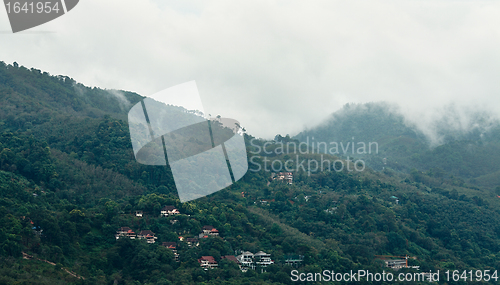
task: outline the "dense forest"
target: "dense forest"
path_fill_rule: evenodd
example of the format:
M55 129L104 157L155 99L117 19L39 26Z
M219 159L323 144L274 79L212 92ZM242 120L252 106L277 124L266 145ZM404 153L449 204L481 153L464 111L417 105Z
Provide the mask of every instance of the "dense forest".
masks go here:
M274 141L263 140L244 133L251 170L238 182L209 196L185 203L179 201L173 178L168 166L148 166L135 162L126 118L129 109L144 97L132 92L85 87L71 78L0 62L0 280L0 284L295 284L291 279L292 270L304 272L367 270L371 272L398 272L385 266L379 256L409 256L408 263L415 268L401 268L399 272L500 270L500 182L497 174L500 170L500 132L494 126L484 135L473 133L459 137L448 136L442 145L432 147L425 137L396 114L385 111L383 103L349 107L333 115L334 119L315 129L307 130L295 137L277 135ZM314 136L317 141L379 141L379 154L358 156L368 163L363 171L312 169L293 171L293 182L277 179L272 172L252 167L270 160L284 166L290 160L310 162L325 159L350 165L345 156L317 153L312 145L286 152L275 150L287 142L297 144L308 136ZM273 264L243 272L235 262L223 257L237 254L242 251L270 253ZM154 244L142 239L116 238L117 230L126 226L135 232L152 231L155 235ZM198 261L204 256L213 256L218 268L205 270ZM166 205L174 206L181 214L164 216L161 212ZM206 226L216 228L219 235L199 236ZM293 265L287 263L291 256L298 256L300 261ZM162 243L176 242L175 252ZM199 245L188 244L187 240L198 238ZM469 284L464 279L446 284Z

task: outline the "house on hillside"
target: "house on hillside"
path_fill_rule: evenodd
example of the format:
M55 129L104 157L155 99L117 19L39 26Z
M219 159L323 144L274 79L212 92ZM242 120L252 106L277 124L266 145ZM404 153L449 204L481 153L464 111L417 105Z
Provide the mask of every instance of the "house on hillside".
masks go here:
M143 211L139 210L135 211L136 218L137 217L143 217Z
M275 261L271 260L271 254L268 254L262 251L260 251L254 254L254 261L256 268L257 266L261 267L263 272L265 272L265 270L264 268L272 264L274 264L274 262Z
M235 258L239 261L241 267L240 267L243 272L245 272L249 269L255 269L255 265L253 260L254 256L253 253L252 253L248 251L244 251L239 255Z
M386 267L387 267L397 270L401 268L405 268L408 267L407 264L407 259L386 259L384 260Z
M115 237L117 240L122 237L126 237L131 239L135 239L136 237L136 235L134 231L128 227L120 227L116 232Z
M389 198L394 200L396 205L399 204L399 200L396 196L392 196Z
M187 238L186 241L188 245L188 247L192 247L195 246L195 247L199 246L199 240L196 238Z
M163 246L171 250L174 254L175 261L179 262L179 255L177 251L177 243L173 242L163 242L162 245Z
M31 228L33 229L32 230L35 235L40 237L41 236L44 234L42 233L43 231L40 226L35 226Z
M173 215L180 214L179 210L174 207L176 206L167 205L161 209L161 217L165 217Z
M217 236L219 235L219 231L215 228L213 226L207 225L202 228L202 233L199 234L199 238L205 238L209 236Z
M175 250L177 246L177 243L175 242L163 242L162 245L163 246L170 249Z
M146 239L147 243L151 243L149 244L155 243L155 241L157 238L153 232L149 230L142 230L137 236L138 239Z
M199 262L201 267L205 269L205 270L210 269L216 268L218 265L214 258L211 256L203 256L197 261Z
M390 256L384 255L382 256L376 256L376 257L384 262L386 267L393 268L391 269L397 270L403 268L408 268L408 258L416 259L416 257L402 256Z
M305 256L299 255L287 255L289 256L285 256L285 262L284 260L285 265L289 265L293 267L298 267L302 264L304 257Z
M271 254L268 254L262 251L260 251L254 254L248 251L243 251L240 255L236 256L237 261L239 262L240 268L244 273L249 269L255 270L257 267L261 268L261 271L264 272L266 267L275 263L271 258Z
M272 173L271 178L274 180L278 180L283 181L289 184L292 184L293 182L293 173L291 172L280 172L278 173Z
M329 214L334 214L338 208L337 207L333 207L325 210L324 211Z
M223 259L231 261L236 263L239 267L241 270L241 264L238 260L234 255L225 255L227 256L223 256L222 255L221 260Z

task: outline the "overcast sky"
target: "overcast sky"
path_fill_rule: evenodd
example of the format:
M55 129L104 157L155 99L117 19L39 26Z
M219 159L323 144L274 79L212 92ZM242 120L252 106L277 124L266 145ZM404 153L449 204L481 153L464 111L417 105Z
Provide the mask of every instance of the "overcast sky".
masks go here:
M192 80L196 81L206 112L236 119L253 135L272 139L277 133L294 135L304 128L314 126L347 103L387 101L398 103L408 118L423 128L452 103L466 114L468 108L478 108L494 114L500 114L500 1L401 1L285 1L83 0L67 14L51 22L24 32L12 34L5 9L0 9L0 60L9 63L16 62L29 68L34 67L56 75L67 75L88 86L128 90L147 96L166 88Z

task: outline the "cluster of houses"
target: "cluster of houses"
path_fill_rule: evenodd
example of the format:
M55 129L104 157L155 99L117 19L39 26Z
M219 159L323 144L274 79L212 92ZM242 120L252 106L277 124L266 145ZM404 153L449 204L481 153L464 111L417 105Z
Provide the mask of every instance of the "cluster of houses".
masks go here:
M244 273L249 269L255 270L256 268L260 268L264 272L266 267L274 263L275 262L271 259L271 255L262 251L260 251L254 254L248 251L245 251L236 256L230 255L223 256L220 258L235 262ZM205 269L210 269L217 268L218 264L215 259L211 256L202 256L198 261L201 267Z
M199 234L199 238L206 238L210 236L218 236L219 234L218 230L212 226L207 225L203 227L202 231L203 232ZM213 268L217 266L217 262L210 256L204 256L198 260L202 266L202 267L207 268ZM188 247L195 247L199 246L199 239L197 238L185 238L179 235L179 241L187 243ZM172 250L174 254L176 261L179 261L179 255L177 252L177 243L173 242L163 242L162 245Z
M219 236L219 231L214 227L210 225L207 225L203 226L202 231L198 236L198 238L186 238L182 236L179 236L179 241L185 241L189 247L196 246L200 245L199 244L199 238L206 238L215 236Z
M195 247L199 246L199 242L198 238L185 238L181 236L179 236L179 241L183 242L185 241L187 243L188 247Z
M149 244L155 243L157 238L153 232L149 230L143 230L138 233L134 232L130 227L120 227L116 232L115 237L117 240L121 238L138 239L145 239ZM199 238L206 238L213 236L219 236L219 231L211 225L207 225L202 228L202 232L199 234ZM199 246L199 239L197 238L185 238L179 235L179 240L187 243L188 247L195 247ZM177 251L177 243L173 242L163 242L162 245L172 250L174 254L176 261L180 260ZM162 215L165 216L175 214L175 208L170 208L164 207L165 213L162 212Z
M145 239L149 244L155 243L157 238L155 235L155 233L149 230L143 230L136 234L131 228L127 227L120 227L116 232L115 237L117 240L121 238L126 237L132 239ZM168 216L180 214L179 210L174 207L176 206L167 205L161 209L160 213L161 217L166 217ZM143 211L137 210L139 211L135 211L135 217L143 217L144 214Z
M271 255L261 251L254 254L248 251L245 251L236 256L232 255L222 256L221 259L226 259L238 264L241 270L245 272L249 269L255 270L256 268L260 268L263 272L267 266L275 262L271 259ZM121 238L138 239L145 239L150 244L155 243L157 238L154 232L147 230L142 230L138 233L134 232L130 227L121 227L116 232L115 237L117 240ZM199 246L199 239L219 236L219 231L214 227L210 225L205 225L202 229L197 238L185 238L179 235L179 241L187 243L188 247L195 247ZM211 256L203 256L197 260L203 269L209 269L216 268L218 265L217 261ZM180 214L179 210L174 207L169 205L162 208L160 214L161 217L165 217ZM162 246L171 250L174 254L175 260L179 262L179 255L177 251L177 242L163 242ZM279 173L278 179L289 181L291 182L291 178L285 174ZM136 211L135 214L138 217L143 217L143 211Z
M167 205L161 209L160 214L161 217L166 217L174 215L180 214L180 211L173 206L171 205ZM139 210L135 211L135 216L138 217L142 217L144 216L144 212L142 210Z
M273 173L271 174L271 178L274 180L278 180L283 181L289 184L292 184L293 182L293 173L291 172L281 172L277 173Z
M270 254L260 251L254 254L254 253L247 251L242 251L237 256L231 255L222 256L221 259L225 259L237 263L241 271L245 272L249 269L254 270L258 268L264 273L266 267L274 263ZM155 243L157 238L153 232L149 230L142 230L138 235L130 227L121 227L116 232L115 236L117 240L121 238L140 239L145 239L149 243ZM203 256L198 259L200 266L206 270L216 268L218 267L218 262L211 256ZM207 225L202 228L202 233L199 234L199 238L205 238L212 236L219 236L218 230L212 226ZM169 249L174 253L175 261L179 261L179 256L177 249L178 244L175 242L163 242L161 245ZM195 247L199 246L199 239L197 238L185 238L179 235L179 241L187 243L188 247ZM303 260L303 255L285 260L285 264L296 266L300 264Z
M143 230L136 234L131 228L127 227L120 227L116 232L115 237L117 240L123 237L126 237L132 239L144 239L150 244L154 243L157 238L153 232L149 230Z
M254 254L248 251L243 251L240 255L236 256L236 258L240 263L240 269L244 272L245 272L249 269L255 270L256 267L259 267L263 269L264 268L271 264L275 264L273 260L271 260L271 255L266 253L262 251L260 251Z

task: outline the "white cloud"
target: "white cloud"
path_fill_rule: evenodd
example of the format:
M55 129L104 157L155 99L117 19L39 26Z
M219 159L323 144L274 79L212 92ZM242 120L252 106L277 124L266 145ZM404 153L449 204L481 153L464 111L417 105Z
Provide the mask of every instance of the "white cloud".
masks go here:
M10 63L15 61L23 65L70 76L87 85L128 90L147 95L190 80L196 80L207 113L238 119L251 134L269 138L277 134L296 133L306 126L314 125L347 102L389 101L399 103L409 119L425 128L444 106L452 102L458 106L476 106L494 114L500 111L500 3L495 1L308 1L218 1L86 0L62 17L28 32L16 34L0 33L0 60ZM0 15L0 31L10 30L5 16Z

